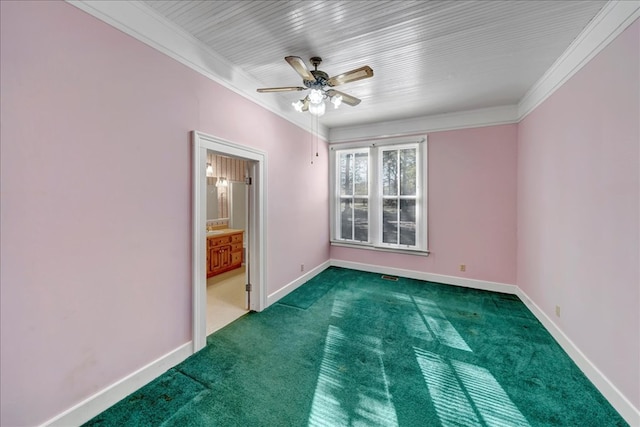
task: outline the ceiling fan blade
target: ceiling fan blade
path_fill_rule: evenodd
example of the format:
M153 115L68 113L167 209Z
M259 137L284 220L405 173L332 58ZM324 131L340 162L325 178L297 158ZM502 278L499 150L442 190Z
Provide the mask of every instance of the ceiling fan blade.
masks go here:
M305 90L308 88L302 87L295 87L291 86L289 87L279 87L265 88L261 88L257 89L257 92L262 93L278 92L299 91Z
M315 77L311 73L306 66L304 62L300 57L294 56L288 56L284 58L298 74L305 80L314 82L316 81Z
M334 96L338 96L338 95L342 97L342 102L351 106L355 106L359 104L361 101L360 99L352 96L343 92L338 91L333 89L329 89L331 90L327 90L327 94L332 97Z
M346 83L363 79L373 77L373 70L368 66L364 66L359 68L358 68L328 79L327 84L330 86L335 86Z

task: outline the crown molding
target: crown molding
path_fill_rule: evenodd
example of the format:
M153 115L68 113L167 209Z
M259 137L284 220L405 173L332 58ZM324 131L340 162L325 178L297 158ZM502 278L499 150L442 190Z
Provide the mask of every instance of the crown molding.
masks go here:
M328 128L320 123L318 127L312 125L307 115L303 115L293 112L283 112L275 97L258 97L255 88L261 85L241 69L232 65L197 39L144 4L136 1L86 0L65 0L70 4L161 52L195 71L257 104L301 128L326 140L328 139Z
M342 143L374 138L399 136L422 133L508 124L517 123L518 119L516 105L503 106L443 114L417 117L391 121L373 123L355 126L336 127L329 130L329 143Z
M520 101L518 105L518 117L520 121L551 95L630 25L640 16L640 0L615 0L607 3L564 52L533 86L527 92Z

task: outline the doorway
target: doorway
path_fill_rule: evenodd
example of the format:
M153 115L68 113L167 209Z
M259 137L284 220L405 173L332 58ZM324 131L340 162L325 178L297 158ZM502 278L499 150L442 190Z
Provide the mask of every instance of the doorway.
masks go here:
M207 203L207 150L219 155L245 161L247 166L248 182L245 199L247 215L246 220L246 242L244 278L248 288L247 297L249 310L260 311L266 307L264 248L265 242L264 216L265 202L266 153L193 130L191 134L193 150L192 195L193 199L192 260L193 316L193 351L198 351L206 345L207 325Z
M207 164L206 175L207 189L206 193L207 219L206 227L207 243L206 247L207 291L206 336L215 332L247 313L249 301L246 284L251 283L248 275L250 271L248 252L249 230L247 226L253 213L248 208L248 179L251 175L252 161L240 158L227 156L207 149Z

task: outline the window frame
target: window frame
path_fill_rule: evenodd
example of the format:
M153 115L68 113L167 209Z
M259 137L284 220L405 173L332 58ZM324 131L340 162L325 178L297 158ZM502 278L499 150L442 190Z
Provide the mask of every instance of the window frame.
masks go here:
M409 253L416 255L428 255L428 229L427 166L428 162L427 137L425 136L393 138L382 141L365 141L330 145L330 160L329 164L330 174L330 201L329 205L330 213L330 245L392 252ZM382 151L391 149L395 150L417 147L416 176L416 246L387 243L382 243L382 219L383 211L382 207L383 193L382 164ZM339 159L340 153L351 152L361 152L365 150L369 152L368 161L368 241L345 240L340 238L340 201L342 197L340 193Z

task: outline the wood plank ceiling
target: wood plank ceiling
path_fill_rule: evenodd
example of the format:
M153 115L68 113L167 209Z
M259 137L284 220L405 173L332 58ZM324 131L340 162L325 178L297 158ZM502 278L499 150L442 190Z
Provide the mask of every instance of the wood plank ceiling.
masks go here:
M231 64L241 69L255 80L256 87L301 86L301 79L283 59L287 55L301 56L311 69L310 56L322 56L323 62L319 68L332 76L367 64L373 68L375 77L342 85L338 89L362 99L362 103L355 107L343 105L337 110L328 109L320 122L330 128L374 122L516 104L572 42L605 4L605 0L583 1L523 1L266 1L150 1L143 2L154 11L192 35ZM305 95L298 92L260 94L266 97L279 97L284 107Z

